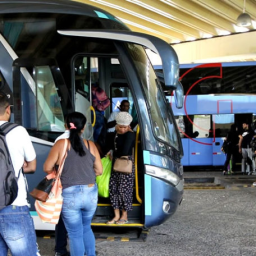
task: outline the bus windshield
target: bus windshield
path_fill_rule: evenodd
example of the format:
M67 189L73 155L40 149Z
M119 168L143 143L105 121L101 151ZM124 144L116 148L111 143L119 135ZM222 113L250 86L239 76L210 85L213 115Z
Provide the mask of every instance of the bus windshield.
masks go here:
M155 136L160 140L164 142L178 150L179 150L179 142L177 130L171 113L168 113L167 103L163 93L159 87L157 77L143 47L138 45L132 44L128 44L128 48L134 64L137 71L140 75L140 79L145 95L145 100L149 109L149 113L151 118L153 131Z

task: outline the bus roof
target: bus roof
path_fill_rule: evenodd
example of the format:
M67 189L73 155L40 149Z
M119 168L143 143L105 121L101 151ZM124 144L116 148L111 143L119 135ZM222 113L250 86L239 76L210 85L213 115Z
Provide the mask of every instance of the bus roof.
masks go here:
M0 0L0 14L11 13L61 13L66 14L83 15L101 19L107 19L118 23L119 30L121 26L125 30L130 30L124 23L111 14L99 8L83 3L67 0Z

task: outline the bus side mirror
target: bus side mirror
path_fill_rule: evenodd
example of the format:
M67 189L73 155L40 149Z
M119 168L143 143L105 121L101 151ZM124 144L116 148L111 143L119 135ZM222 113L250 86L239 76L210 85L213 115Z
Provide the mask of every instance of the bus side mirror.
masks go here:
M176 108L181 109L183 107L184 99L184 92L183 87L180 81L177 83L177 87L175 91L174 92L175 101L176 105Z

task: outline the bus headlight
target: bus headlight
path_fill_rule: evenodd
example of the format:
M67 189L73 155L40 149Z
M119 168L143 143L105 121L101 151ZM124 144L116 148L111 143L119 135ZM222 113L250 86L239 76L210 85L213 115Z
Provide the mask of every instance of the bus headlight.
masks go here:
M177 186L179 183L180 182L180 178L174 173L169 170L154 166L148 165L145 166L146 170L146 174L156 177L165 181L175 186Z

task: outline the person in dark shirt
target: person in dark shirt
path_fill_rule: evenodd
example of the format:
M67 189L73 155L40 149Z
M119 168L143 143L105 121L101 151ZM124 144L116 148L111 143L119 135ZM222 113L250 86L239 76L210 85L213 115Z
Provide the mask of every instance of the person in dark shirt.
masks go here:
M253 171L252 162L252 153L251 142L254 135L254 133L250 126L248 121L245 121L242 125L243 129L242 133L239 136L239 153L243 154L242 155L242 172L245 173L243 174L248 173L249 176ZM247 167L246 169L246 164L248 165L249 169Z
M228 171L228 166L231 158L232 156L232 164L230 169L230 173L232 173L234 172L235 162L235 156L238 151L238 146L239 138L237 128L235 124L232 124L230 130L227 135L226 140L225 138L227 147L225 154L226 152L226 161L225 159L223 174L225 175Z
M134 172L135 174L134 161L131 174L125 174L112 171L110 179L109 190L110 194L110 198L111 204L114 209L114 218L106 223L109 224L124 224L128 223L128 211L132 210L133 189L134 183ZM116 122L115 131L114 133L109 133L108 136L106 145L113 150L113 162L112 166L114 166L114 162L116 158L123 156L128 156L129 159L133 161L132 152L134 146L135 140L135 133L131 130L130 125L133 119L129 113L125 112L119 112L115 118Z

